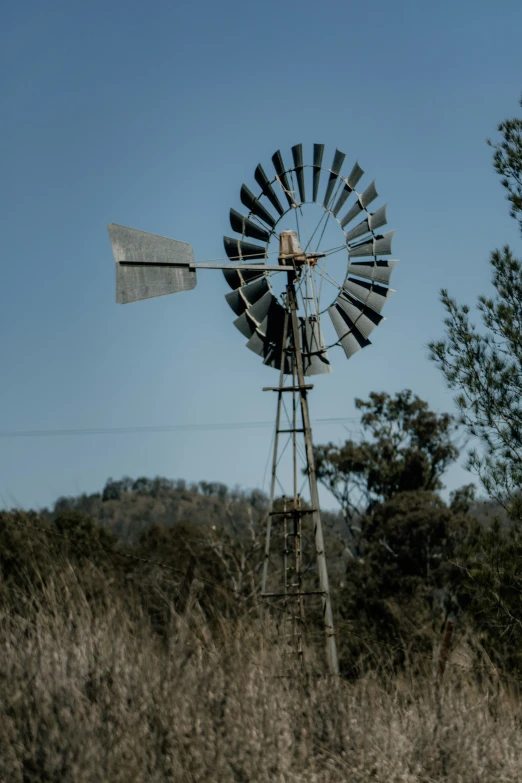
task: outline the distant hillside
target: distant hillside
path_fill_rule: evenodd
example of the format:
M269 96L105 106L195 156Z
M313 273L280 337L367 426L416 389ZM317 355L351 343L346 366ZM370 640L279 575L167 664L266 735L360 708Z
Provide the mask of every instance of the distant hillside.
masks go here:
M269 501L265 494L259 490L244 491L238 488L230 489L225 485L217 482L188 483L182 479L173 480L162 477L150 478L142 477L135 479L124 477L120 480L108 479L102 492L71 497L59 497L50 514L70 509L82 512L112 531L123 544L133 544L154 525L170 528L179 523L200 526L214 526L236 534L250 525L258 526L263 520L268 510ZM470 514L487 526L497 517L506 526L507 514L496 501L479 499L474 502L470 509ZM342 513L322 510L323 526L338 538L346 533Z
M53 506L50 516L69 510L81 512L116 535L121 544L132 546L139 542L140 538L155 525L169 529L182 524L189 527L211 527L231 533L234 540L249 534L252 529L263 536L262 527L269 509L269 498L259 490L243 491L239 489L229 489L225 484L202 481L190 484L183 480L172 480L161 477L152 479L141 477L135 480L125 477L118 481L109 478L102 492L81 495L77 497L60 497ZM322 517L325 533L330 542L329 551L336 561L334 568L343 569L342 561L337 560L344 552L343 538L346 531L341 513L322 511Z
M53 511L75 510L84 513L113 532L123 544L133 544L155 524L168 528L180 523L188 523L192 525L211 526L237 531L249 523L257 525L266 512L268 501L265 495L257 490L250 491L230 490L223 484L203 482L188 485L184 480L171 480L160 477L152 479L142 477L135 480L125 477L118 481L109 478L102 492L74 497L61 497L56 501Z

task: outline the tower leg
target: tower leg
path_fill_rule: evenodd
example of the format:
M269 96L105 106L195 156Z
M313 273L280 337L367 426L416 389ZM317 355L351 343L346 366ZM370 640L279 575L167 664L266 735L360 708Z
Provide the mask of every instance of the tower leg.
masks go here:
M283 598L284 612L292 606L293 648L303 662L304 596L320 594L322 605L322 615L326 640L326 655L330 674L339 675L339 668L322 527L307 396L308 387L305 382L294 282L296 272L288 270L286 309L284 324L279 387L266 389L278 391L278 395L270 497L270 508L267 522L262 584L262 598ZM291 510L286 498L282 512L274 509L279 453L279 432L292 433L293 453L293 501ZM302 515L312 516L316 554L319 590L305 590L303 584L302 557ZM282 520L283 556L283 576L281 588L274 592L267 592L271 542L272 518ZM306 471L310 493L311 509L303 508L297 486L297 433L302 433L304 438L306 461ZM292 392L292 425L290 429L280 429L283 392ZM290 535L294 540L294 558L293 569L289 567L290 548L287 541ZM292 385L284 387L284 375L288 372L290 360L292 364ZM298 428L296 412L299 406L301 411L302 428ZM288 528L287 521L293 519L292 533ZM291 347L287 347L287 336L291 337ZM288 575L292 570L294 579L289 580Z
M314 457L313 453L311 428L301 349L294 283L289 282L287 289L287 304L289 308L300 398L308 477L309 481L311 502L319 580L322 597L323 619L325 631L327 656L330 674L339 675L339 668L330 593L320 509Z

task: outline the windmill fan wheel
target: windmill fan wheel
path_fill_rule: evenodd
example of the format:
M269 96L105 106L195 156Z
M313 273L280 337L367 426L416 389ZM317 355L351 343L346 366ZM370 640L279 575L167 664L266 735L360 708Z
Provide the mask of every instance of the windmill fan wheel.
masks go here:
M393 231L378 233L387 222L385 205L372 212L368 208L379 197L373 180L363 191L356 188L364 173L357 161L346 177L342 171L346 155L336 149L330 169L323 166L324 144L313 144L313 163L303 163L303 146L299 144L292 147L293 166L287 168L279 150L272 157L273 173L270 177L259 163L253 176L259 189L257 196L243 183L239 198L248 211L247 216L231 208L230 224L237 237L224 237L225 252L233 263L276 264L274 254L278 254L282 273L288 271L288 262L278 250L285 234L293 236L297 291L299 298L299 323L305 375L331 372L328 349L340 344L348 358L370 343L369 335L384 319L380 312L393 291L389 286L390 276L397 261L377 258L391 255ZM286 276L274 271L224 269L224 275L232 291L225 297L237 317L233 323L247 339L247 347L262 357L265 364L280 369L285 311L284 294L277 294L277 280ZM327 312L334 341L326 346L321 327L321 316ZM308 226L305 213L308 204L314 204L320 217ZM328 266L335 256L337 269L342 269L341 279L336 279ZM324 287L334 294L324 307ZM332 225L339 233L337 244L332 244ZM344 260L339 268L339 256Z

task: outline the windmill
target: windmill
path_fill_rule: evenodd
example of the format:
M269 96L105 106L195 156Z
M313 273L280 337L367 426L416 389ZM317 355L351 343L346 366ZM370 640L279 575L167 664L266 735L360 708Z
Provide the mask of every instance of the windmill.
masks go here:
M227 258L213 263L195 261L191 245L111 223L108 228L116 265L116 302L126 303L195 288L197 269L222 269L231 291L225 296L236 317L233 323L247 341L246 346L279 372L279 385L264 388L277 394L277 402L270 495L270 510L267 520L262 582L263 600L279 602L292 618L292 650L302 657L302 635L304 624L304 601L314 596L320 600L326 643L326 656L330 673L338 674L338 660L312 442L308 394L313 387L307 377L331 372L328 350L340 345L348 358L371 343L368 335L384 320L380 310L393 292L388 283L396 261L379 259L391 254L393 232L377 233L386 223L386 205L370 213L368 208L378 196L374 181L363 190L356 189L364 173L356 161L347 176L342 175L345 154L336 149L330 168L323 166L324 144L313 144L313 164L304 164L302 144L292 147L292 166L286 168L280 150L271 157L275 173L269 177L260 164L253 175L259 189L256 195L243 183L239 197L249 214L230 209L230 225L236 237L223 237ZM280 437L283 433L292 445L293 491L290 496L276 499L280 453ZM305 529L313 531L317 568L317 590L306 587L303 577L302 548ZM277 525L282 539L282 569L276 573L276 587L269 585L273 526ZM299 440L304 444L305 481L308 485L309 504L303 502L297 485ZM288 411L285 400L290 400L289 426L281 427L282 411ZM309 223L309 207L315 210L314 223ZM329 328L331 340L324 337ZM292 222L290 229L282 221Z

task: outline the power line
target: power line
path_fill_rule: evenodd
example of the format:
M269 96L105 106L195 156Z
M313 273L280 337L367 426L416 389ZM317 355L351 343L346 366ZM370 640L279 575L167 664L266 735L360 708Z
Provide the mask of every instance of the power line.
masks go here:
M259 421L255 422L192 423L186 424L115 427L97 428L83 428L36 430L10 430L0 431L0 438L45 437L55 437L81 435L103 435L153 433L201 431L212 431L242 429L273 428L273 421ZM332 417L328 418L318 418L313 421L314 426L333 425L337 424L341 425L351 422L360 421L355 417ZM352 434L358 434L358 430L347 430Z

